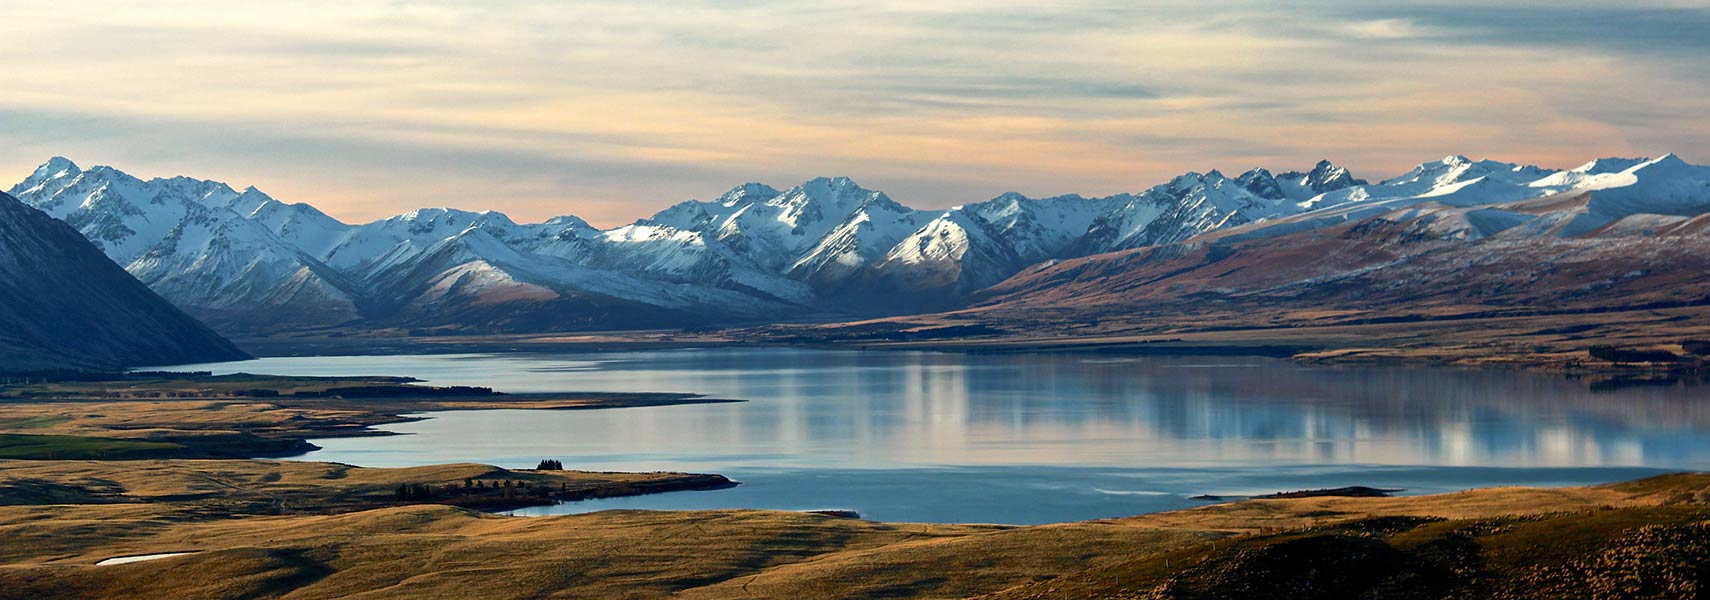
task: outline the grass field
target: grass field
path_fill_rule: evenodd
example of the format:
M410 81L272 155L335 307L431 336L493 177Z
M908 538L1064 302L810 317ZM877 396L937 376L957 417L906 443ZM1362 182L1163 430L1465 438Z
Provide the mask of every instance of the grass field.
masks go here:
M31 417L8 419L0 419L0 429L25 430L50 427L71 421L73 417L65 416L41 416L37 417Z
M50 459L73 460L147 458L164 456L184 448L181 444L77 436L51 435L0 434L0 459Z
M739 510L678 512L616 511L560 517L512 518L446 506L406 505L330 514L257 515L208 510L228 490L261 496L294 493L303 502L327 489L376 494L402 480L461 477L491 466L451 465L416 471L265 461L21 461L0 464L0 474L105 494L106 504L90 500L0 507L0 598L75 597L178 598L856 598L889 597L1095 598L1445 598L1693 597L1705 576L1710 475L1679 475L1615 485L1560 489L1503 488L1421 497L1251 500L1120 519L1028 527L880 523L802 513ZM94 566L102 559L169 552L191 554L116 566Z

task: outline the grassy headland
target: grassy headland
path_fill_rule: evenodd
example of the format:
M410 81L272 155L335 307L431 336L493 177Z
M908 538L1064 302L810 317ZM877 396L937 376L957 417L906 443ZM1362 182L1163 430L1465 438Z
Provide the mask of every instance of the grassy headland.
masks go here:
M122 376L49 380L17 377L0 383L0 458L243 458L289 456L315 449L306 439L386 434L371 427L410 420L406 414L430 411L513 408L562 410L616 408L727 401L686 394L573 393L569 394L503 394L484 388L424 386L400 377L304 377L147 373Z

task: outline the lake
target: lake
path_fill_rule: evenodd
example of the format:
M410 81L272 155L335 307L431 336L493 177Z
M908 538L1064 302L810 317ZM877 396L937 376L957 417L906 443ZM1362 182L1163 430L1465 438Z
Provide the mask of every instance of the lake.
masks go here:
M528 469L544 458L558 458L570 469L628 471L666 470L721 473L744 484L736 488L582 502L522 511L518 514L569 513L618 508L671 509L739 508L852 509L874 520L1032 524L1121 516L1195 506L1197 494L1228 496L1351 485L1390 487L1425 493L1504 485L1571 485L1631 479L1672 470L1710 468L1710 387L1690 381L1627 387L1601 386L1557 374L1440 368L1320 367L1264 358L1127 356L1079 353L973 354L927 352L722 348L594 353L526 353L272 358L173 368L294 375L391 375L416 377L437 385L483 385L509 392L686 392L747 402L578 411L485 410L431 413L426 420L385 426L403 436L310 440L324 448L299 458L383 467L470 461Z

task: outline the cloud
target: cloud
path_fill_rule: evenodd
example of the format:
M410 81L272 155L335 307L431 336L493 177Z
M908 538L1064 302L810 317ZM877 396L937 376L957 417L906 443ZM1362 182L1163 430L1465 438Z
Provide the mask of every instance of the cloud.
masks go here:
M433 203L505 210L527 220L571 212L605 223L625 222L682 198L712 196L742 180L786 185L818 175L848 175L915 206L950 206L1013 189L1036 194L1133 192L1186 170L1302 166L1329 157L1377 179L1432 156L1455 152L1569 166L1597 154L1677 152L1708 157L1710 70L1703 61L1710 10L1690 4L1533 3L1495 7L1450 3L1163 1L853 1L512 2L347 0L274 6L180 0L141 4L94 0L77 10L32 4L8 9L12 31L0 39L9 85L0 102L0 170L20 177L47 155L88 153L122 168L240 180L358 221Z
M1447 5L1392 6L1381 9L1383 13L1450 33L1444 37L1457 41L1506 45L1581 48L1591 47L1624 52L1697 56L1710 49L1710 6L1689 7L1597 4L1589 6L1512 5L1502 6L1481 5L1476 7Z
M1369 39L1401 39L1422 37L1428 34L1411 21L1406 19L1386 18L1351 22L1344 25L1344 30L1355 37Z

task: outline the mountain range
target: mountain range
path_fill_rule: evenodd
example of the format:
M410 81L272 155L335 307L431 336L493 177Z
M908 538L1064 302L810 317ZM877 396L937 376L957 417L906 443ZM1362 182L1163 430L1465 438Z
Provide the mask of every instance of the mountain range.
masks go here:
M285 204L256 189L185 177L143 180L107 166L81 169L66 158L51 159L10 190L13 196L68 223L153 290L225 333L252 334L311 328L402 328L448 333L690 327L863 316L990 306L1133 305L1145 298L1214 298L1223 290L1276 295L1283 289L1402 290L1418 284L1426 271L1453 280L1453 274L1481 264L1525 272L1530 261L1583 260L1626 269L1609 290L1678 272L1660 253L1702 242L1710 206L1710 170L1667 155L1654 159L1600 159L1567 171L1453 156L1421 164L1399 176L1372 184L1327 161L1305 171L1191 172L1136 193L1093 198L1072 195L1035 199L1012 193L944 210L915 210L845 178L819 178L782 190L758 183L743 184L710 201L687 200L629 225L601 230L572 215L522 225L499 213L429 207L358 226L341 222L306 204ZM1237 253L1253 280L1205 275Z
M0 374L41 373L65 370L109 370L130 366L246 359L243 352L156 294L111 261L73 228L0 192Z
M1667 155L1656 159L1600 159L1563 172L1451 156L1374 185L1352 187L1313 198L1304 212L1214 231L1183 242L1038 264L967 299L965 317L998 320L1047 314L1062 335L1077 335L1077 330L1122 328L1202 330L1353 325L1710 306L1710 170ZM1537 332L1572 336L1592 329L1554 330L1543 324ZM1670 327L1663 318L1652 333L1665 334ZM1619 337L1604 331L1596 339L1619 342ZM1399 343L1417 345L1435 343L1423 338Z

